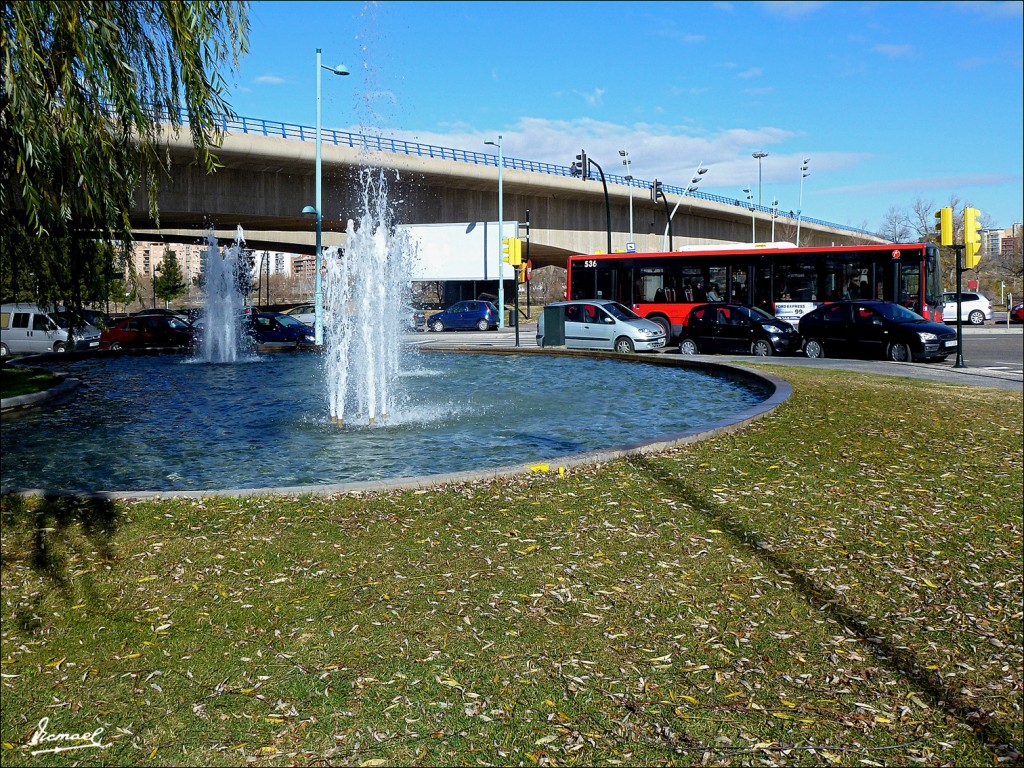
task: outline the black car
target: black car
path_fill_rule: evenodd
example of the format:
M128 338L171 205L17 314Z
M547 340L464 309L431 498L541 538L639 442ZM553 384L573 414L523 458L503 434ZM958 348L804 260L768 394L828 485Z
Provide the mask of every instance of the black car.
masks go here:
M253 312L246 315L242 327L255 344L266 347L282 347L311 346L315 344L314 329L291 316L272 312Z
M916 313L898 304L879 301L842 301L823 305L804 315L799 322L799 331L804 340L804 352L810 358L820 358L825 356L883 358L898 362L908 362L914 360L944 360L957 349L957 336L955 331L944 324L926 320Z
M682 329L679 346L681 354L688 355L716 352L765 356L798 352L800 348L800 337L796 330L788 323L779 319L759 308L747 305L710 303L696 306L691 310L687 324Z

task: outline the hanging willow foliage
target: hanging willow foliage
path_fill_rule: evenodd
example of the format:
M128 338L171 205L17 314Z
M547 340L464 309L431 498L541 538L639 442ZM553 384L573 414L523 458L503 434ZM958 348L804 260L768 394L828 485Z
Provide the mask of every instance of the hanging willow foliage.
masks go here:
M54 258L53 248L46 255L33 240L66 238L121 245L131 242L130 213L135 196L145 190L151 215L158 220L157 189L168 170L168 155L160 148L163 131L189 130L198 160L211 173L218 165L214 151L220 142L219 115L233 115L222 70L232 72L248 49L248 2L180 2L173 0L72 3L61 1L6 2L2 2L0 117L0 214L3 218L4 257L0 276L4 293L25 289L25 275L37 271L32 258ZM60 270L51 265L43 271L68 273L70 280L82 281L82 264L68 263ZM78 246L59 249L69 261L73 254L111 251Z

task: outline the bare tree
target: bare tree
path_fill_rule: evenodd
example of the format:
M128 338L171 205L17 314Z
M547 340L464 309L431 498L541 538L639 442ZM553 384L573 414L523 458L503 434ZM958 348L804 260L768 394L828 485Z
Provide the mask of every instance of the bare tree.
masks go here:
M882 227L880 233L892 242L897 243L909 242L913 239L912 232L908 215L905 209L900 208L893 206L888 210L883 218Z

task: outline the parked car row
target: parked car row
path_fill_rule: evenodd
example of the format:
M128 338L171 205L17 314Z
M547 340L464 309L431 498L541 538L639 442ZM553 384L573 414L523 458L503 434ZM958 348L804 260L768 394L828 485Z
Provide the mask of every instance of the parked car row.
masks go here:
M898 362L943 360L957 351L957 332L943 323L930 321L898 304L869 300L826 303L802 316L795 327L759 308L740 304L707 303L694 306L679 336L679 352L685 355L724 353L764 356L803 353L810 358L835 357L883 358ZM648 351L663 347L667 341L661 326L639 317L628 308L611 301L590 300L561 302L549 305L561 313L563 331L544 328L549 309L538 320L537 345L614 350L619 352Z

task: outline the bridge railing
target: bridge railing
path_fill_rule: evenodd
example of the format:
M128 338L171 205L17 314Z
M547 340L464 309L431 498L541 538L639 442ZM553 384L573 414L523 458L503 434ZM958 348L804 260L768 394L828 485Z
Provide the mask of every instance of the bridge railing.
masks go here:
M498 156L492 153L458 149L360 133L321 128L321 143L373 151L386 152L494 167L498 168ZM258 118L221 116L221 128L225 131L315 142L316 128ZM745 202L738 199L697 191L688 193L685 187L661 183L662 192L683 196L689 196L726 205L734 205L750 212L759 211L771 216L773 211L772 207ZM503 168L568 177L574 175L571 167L504 156ZM650 191L653 182L612 174L604 174L608 183ZM876 237L882 236L866 230L801 215L801 222L849 231ZM775 211L776 218L788 218L795 221L797 217L793 211L785 212L780 209ZM178 118L183 125L188 123L188 114L181 111Z

